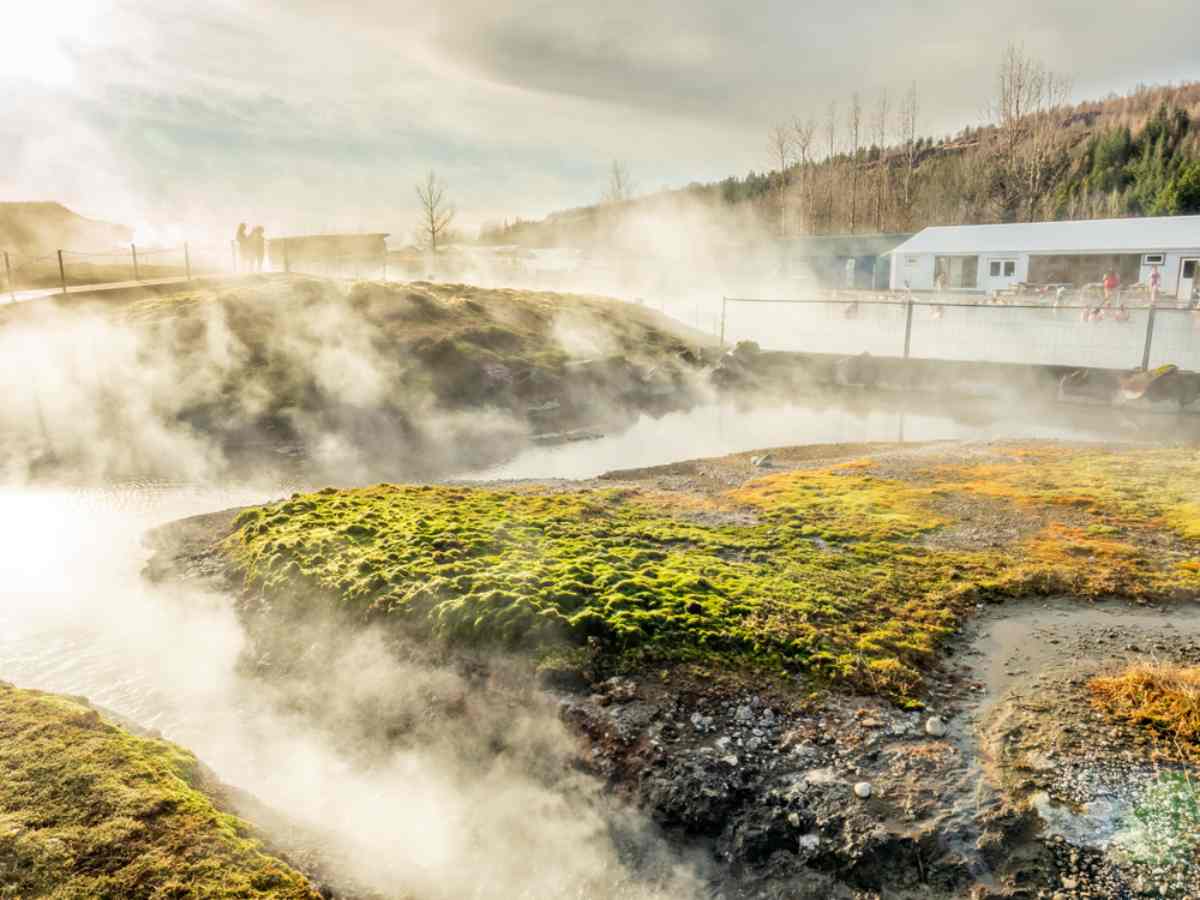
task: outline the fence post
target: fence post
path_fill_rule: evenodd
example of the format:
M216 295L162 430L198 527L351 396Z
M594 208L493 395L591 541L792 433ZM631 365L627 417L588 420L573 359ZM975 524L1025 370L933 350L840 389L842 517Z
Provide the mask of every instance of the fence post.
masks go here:
M1156 314L1156 305L1151 304L1149 308L1142 362L1142 370L1148 371Z
M16 303L15 286L11 268L9 255L6 250L3 255L4 259L6 278L12 302Z
M910 355L913 314L913 301L911 295L907 298L906 309L906 316L903 357L905 360L909 359Z
M135 244L131 244L131 249L133 269L134 279L136 281L140 281L140 277L137 253Z
M61 249L57 251L58 262L60 273L60 279L61 289L63 294L67 294L67 285L65 275L65 269L63 259L63 252Z
M719 346L723 352L725 345L726 308L727 302L727 298L723 296L722 299L722 307L721 312Z
M185 268L185 280L191 281L190 257L189 246L186 241L184 244Z

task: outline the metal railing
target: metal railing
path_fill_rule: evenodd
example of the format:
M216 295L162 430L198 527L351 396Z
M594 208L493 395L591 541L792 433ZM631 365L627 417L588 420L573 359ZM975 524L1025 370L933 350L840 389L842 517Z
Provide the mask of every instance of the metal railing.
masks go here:
M1200 311L1171 301L1135 307L1097 303L995 303L984 300L926 300L907 295L885 297L845 294L803 299L722 297L720 336L721 344L753 339L765 349L855 355L865 351L875 355L904 358L1046 365L1083 366L1123 369L1173 363L1185 368L1200 370ZM731 309L740 307L745 311L731 319ZM779 306L790 310L785 316L777 312Z

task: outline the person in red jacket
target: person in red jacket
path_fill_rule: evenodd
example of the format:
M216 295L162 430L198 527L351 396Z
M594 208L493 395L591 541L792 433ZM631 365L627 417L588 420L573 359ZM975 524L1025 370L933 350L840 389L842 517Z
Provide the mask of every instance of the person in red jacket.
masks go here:
M1113 297L1119 289L1120 285L1120 280L1115 271L1110 270L1105 273L1102 284L1103 286L1105 299L1104 304L1106 306L1110 305Z

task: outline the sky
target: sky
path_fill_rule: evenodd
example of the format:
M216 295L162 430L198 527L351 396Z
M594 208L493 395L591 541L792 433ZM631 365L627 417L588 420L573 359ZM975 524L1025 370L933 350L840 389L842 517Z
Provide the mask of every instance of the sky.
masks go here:
M362 228L409 235L416 226L415 183L431 168L446 182L464 228L515 216L531 218L600 199L613 160L622 160L643 192L769 168L768 132L777 122L824 117L830 103L860 92L868 109L886 88L896 97L915 81L921 102L920 130L940 136L983 121L1001 51L1012 40L1072 80L1076 98L1098 97L1139 84L1200 79L1200 49L1194 26L1194 0L1145 0L1135 8L1109 0L1031 0L889 3L848 0L608 0L604 3L473 0L282 0L183 2L172 0L4 0L4 52L0 54L0 200L58 200L86 215L129 224L167 240L244 220L264 224L270 233Z

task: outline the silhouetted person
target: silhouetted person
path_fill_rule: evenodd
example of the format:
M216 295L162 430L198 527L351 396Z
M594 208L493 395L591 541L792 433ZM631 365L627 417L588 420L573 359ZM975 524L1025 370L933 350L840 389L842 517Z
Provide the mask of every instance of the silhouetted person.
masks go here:
M253 256L254 268L254 272L262 272L266 249L266 241L263 226L256 226L252 231L249 239Z
M251 237L246 233L247 226L244 222L239 224L235 237L237 248L237 267L238 271L243 272L249 271L251 267L251 251L250 247Z

